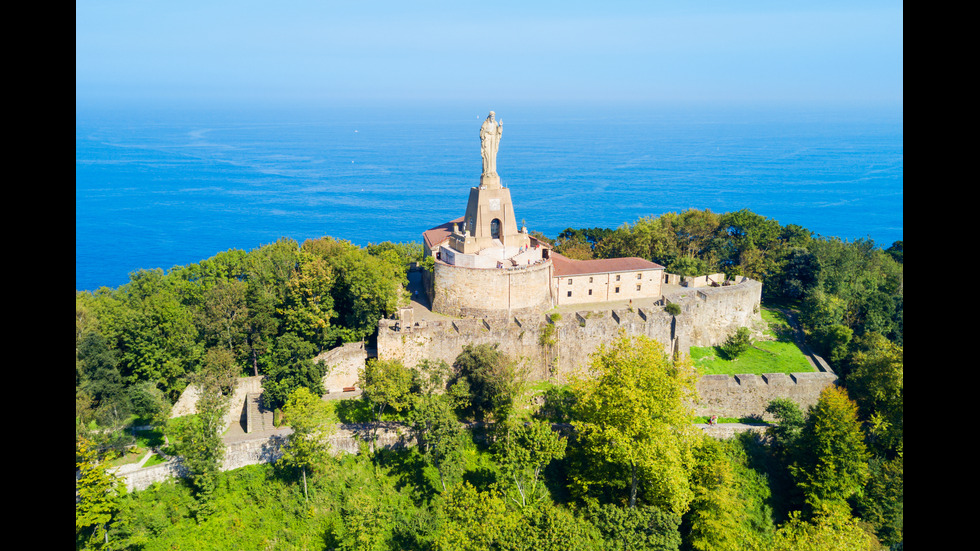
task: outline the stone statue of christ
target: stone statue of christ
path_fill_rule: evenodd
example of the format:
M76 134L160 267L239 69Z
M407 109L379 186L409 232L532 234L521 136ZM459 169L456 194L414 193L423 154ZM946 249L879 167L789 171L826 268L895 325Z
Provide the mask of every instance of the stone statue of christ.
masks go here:
M494 119L495 114L492 110L482 125L480 130L481 146L481 150L483 162L483 176L496 176L496 156L498 151L500 139L502 135L502 121L496 122Z

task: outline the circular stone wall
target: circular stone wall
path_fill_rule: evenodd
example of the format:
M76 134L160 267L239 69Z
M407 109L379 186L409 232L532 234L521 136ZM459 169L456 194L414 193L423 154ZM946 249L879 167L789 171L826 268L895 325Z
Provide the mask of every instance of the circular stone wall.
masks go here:
M552 307L551 286L552 261L548 260L528 267L509 269L485 269L454 266L437 261L434 266L432 310L453 317L480 317L497 318L532 315L548 310Z

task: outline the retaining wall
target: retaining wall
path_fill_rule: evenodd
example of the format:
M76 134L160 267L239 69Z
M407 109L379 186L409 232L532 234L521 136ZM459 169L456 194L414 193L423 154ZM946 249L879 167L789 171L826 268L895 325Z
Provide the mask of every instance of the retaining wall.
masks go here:
M700 401L695 408L695 415L739 418L757 415L768 421L773 420L771 416L765 413L765 408L772 399L779 398L786 398L795 402L804 410L816 403L823 389L837 382L837 376L831 372L806 372L808 373L748 375L708 375L701 377L697 384Z

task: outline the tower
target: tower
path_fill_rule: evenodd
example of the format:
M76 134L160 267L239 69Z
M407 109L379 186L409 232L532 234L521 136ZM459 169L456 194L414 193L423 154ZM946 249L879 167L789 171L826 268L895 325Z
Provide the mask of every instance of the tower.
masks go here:
M454 228L448 245L457 252L465 254L478 254L485 249L504 248L498 257L508 258L513 255L506 252L510 249L516 251L527 248L530 244L530 239L525 228L518 229L509 189L502 186L499 176L496 171L496 156L502 134L502 121L494 121L495 113L491 111L481 127L480 133L483 168L479 186L471 188L463 221Z

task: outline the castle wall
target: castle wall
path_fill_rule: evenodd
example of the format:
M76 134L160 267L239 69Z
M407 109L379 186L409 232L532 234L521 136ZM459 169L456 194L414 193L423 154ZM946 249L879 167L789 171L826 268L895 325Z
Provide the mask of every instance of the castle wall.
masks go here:
M683 310L677 317L677 336L682 341L680 345L685 351L692 346L715 346L721 344L740 327L752 328L761 322L761 297L762 283L752 280L743 278L734 285L694 288L667 297L668 301L678 303Z
M552 265L550 261L520 268L498 269L478 269L454 266L437 261L434 266L432 307L433 311L453 317L507 317L513 315L528 315L550 309L552 304L550 288Z
M776 398L784 398L792 400L804 410L816 404L823 389L837 382L837 376L831 372L808 372L808 373L748 375L708 375L701 377L697 384L700 401L695 408L695 415L741 418L761 414L764 420L772 421L772 417L764 411L769 402Z
M666 312L663 306L573 311L564 311L554 319L540 312L535 314L406 323L395 320L379 321L378 354L381 359L399 359L408 366L414 366L423 359L443 360L451 364L466 344L497 344L502 352L513 358L524 358L531 369L531 377L536 380L555 379L561 381L588 365L589 357L601 344L609 343L620 334L646 336L663 344L667 352L688 353L691 346L711 346L720 344L739 327L760 324L761 283L745 279L736 285L699 288L671 298L681 306L681 314L675 317Z
M348 343L324 352L317 356L314 361L328 365L328 371L322 380L324 388L328 393L341 393L345 387L354 387L359 377L359 370L363 368L368 357L368 352L364 347L363 343Z

